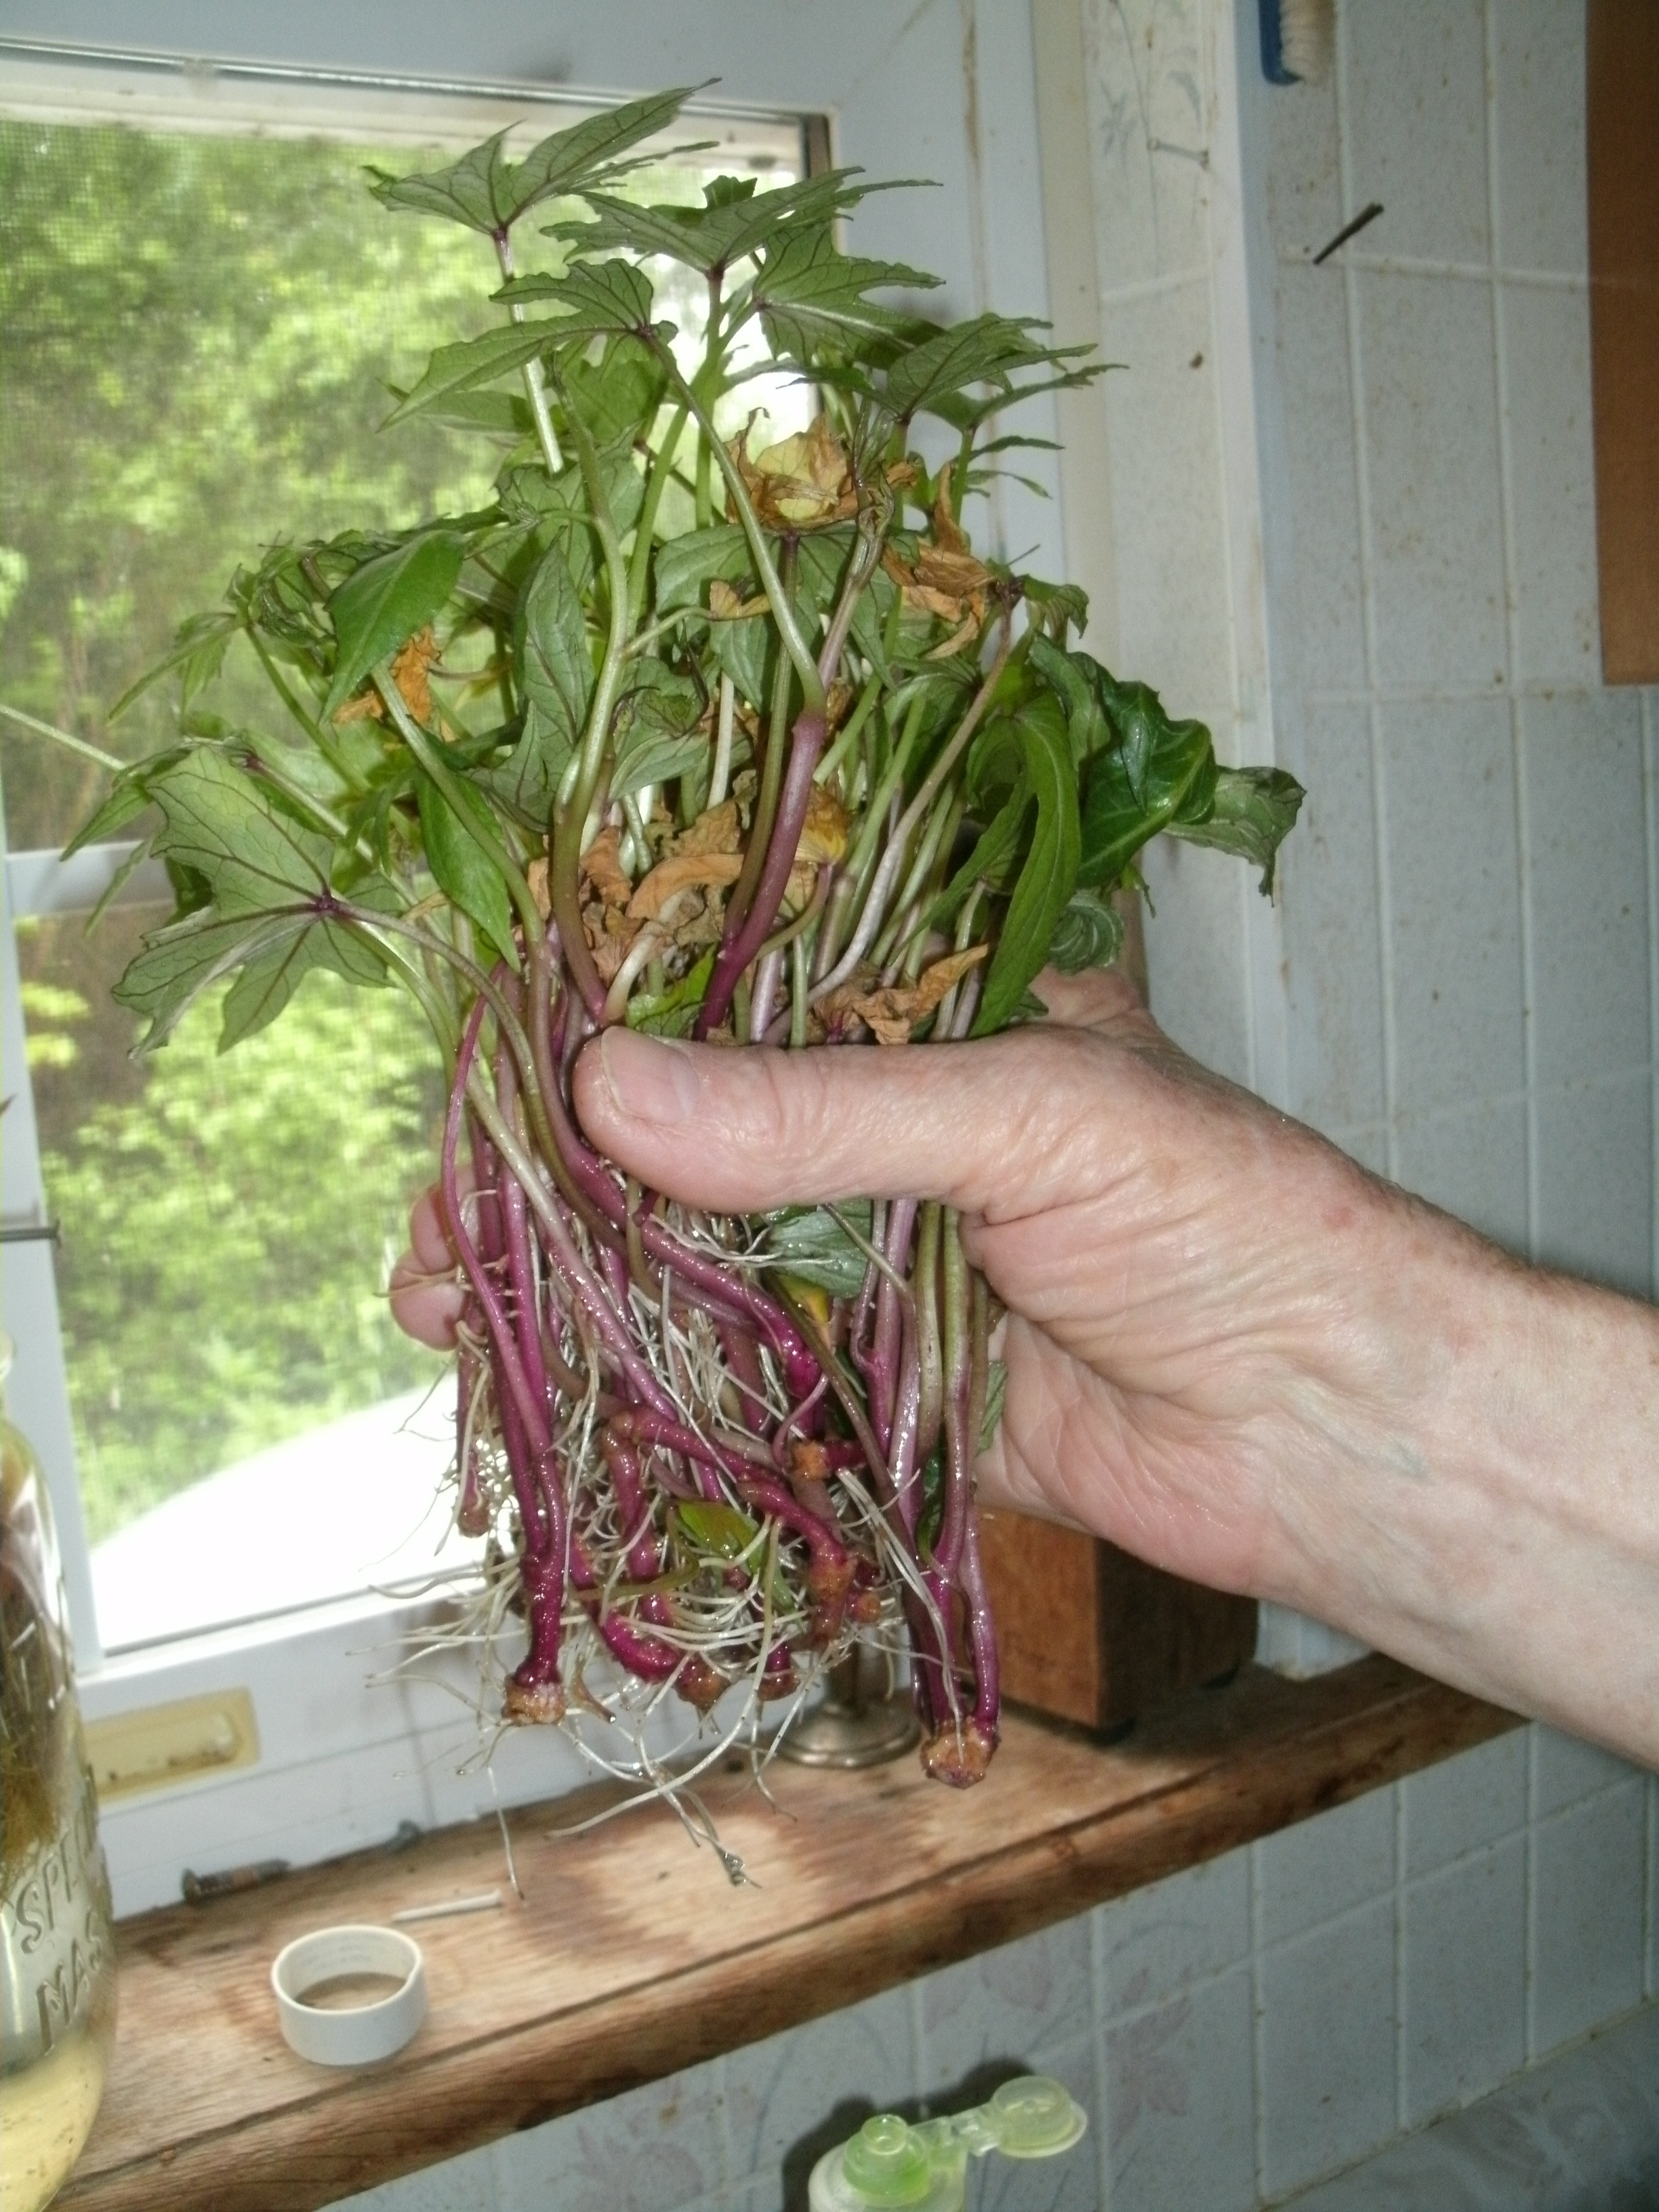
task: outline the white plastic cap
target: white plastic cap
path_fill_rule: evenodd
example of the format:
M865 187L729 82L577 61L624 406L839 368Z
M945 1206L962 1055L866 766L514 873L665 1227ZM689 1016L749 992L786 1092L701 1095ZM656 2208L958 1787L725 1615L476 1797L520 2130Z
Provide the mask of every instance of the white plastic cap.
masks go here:
M322 2065L354 2066L373 2064L396 2053L411 2039L426 2017L427 1999L422 1951L415 1941L398 1929L372 1925L347 1925L314 1931L285 1946L273 1964L270 1977L284 2038L299 2056ZM391 1995L363 2005L338 2008L307 2003L307 1995L325 1983L351 1974L389 1978L399 1984Z

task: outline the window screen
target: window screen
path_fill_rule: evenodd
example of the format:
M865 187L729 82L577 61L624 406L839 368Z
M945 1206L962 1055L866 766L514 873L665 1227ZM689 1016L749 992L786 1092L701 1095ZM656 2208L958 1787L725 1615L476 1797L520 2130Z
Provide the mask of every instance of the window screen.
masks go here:
M431 1040L401 994L351 994L316 973L274 1028L222 1058L216 1006L199 1006L161 1054L134 1060L135 1022L110 1000L110 986L161 910L127 897L89 930L83 914L23 915L17 924L23 1004L48 1205L60 1225L58 1285L76 1451L101 1640L112 1650L345 1593L465 1571L466 1557L434 1503L451 1447L443 1364L402 1339L381 1289L410 1198L430 1176L445 1082ZM366 191L363 168L422 166L424 136L249 135L245 101L210 131L125 125L30 113L0 116L0 191L8 238L0 272L0 701L126 758L178 731L165 683L112 721L110 708L190 613L216 604L234 568L274 539L401 525L487 501L498 456L477 441L419 420L382 435L389 391L414 382L430 347L497 320L489 242L447 224L388 215ZM7 720L0 735L9 850L58 848L102 793L100 769ZM663 156L628 186L652 200L692 200L720 170L799 172L799 127L721 125L719 149ZM211 707L235 725L270 726L270 692L238 645ZM784 431L805 421L805 393L752 385L743 399ZM702 315L694 278L659 286L664 310L692 338ZM569 118L541 114L526 142Z

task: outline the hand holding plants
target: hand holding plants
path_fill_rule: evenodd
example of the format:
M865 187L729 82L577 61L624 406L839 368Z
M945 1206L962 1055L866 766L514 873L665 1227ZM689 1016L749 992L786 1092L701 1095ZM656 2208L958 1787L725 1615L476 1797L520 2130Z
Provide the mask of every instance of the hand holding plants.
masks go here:
M1459 1224L1366 1174L1312 1133L1194 1065L1164 1037L1116 973L1069 979L1046 973L1037 982L1053 1018L1013 1036L921 1054L723 1055L610 1033L586 1050L575 1084L583 1123L611 1158L696 1206L768 1207L861 1192L921 1191L962 1211L963 1247L1006 1309L1005 1416L978 1472L986 1500L1073 1521L1174 1571L1291 1604L1460 1685L1659 1765L1659 1491L1650 1475L1659 1431L1659 1320L1648 1306L1518 1265Z

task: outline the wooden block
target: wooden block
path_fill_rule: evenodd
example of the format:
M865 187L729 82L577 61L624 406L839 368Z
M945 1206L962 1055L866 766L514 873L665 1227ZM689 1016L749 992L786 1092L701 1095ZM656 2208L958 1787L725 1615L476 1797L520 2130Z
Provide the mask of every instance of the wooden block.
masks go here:
M1012 1703L1099 1731L1118 1729L1170 1696L1228 1675L1253 1656L1256 1634L1256 1601L1209 1589L1156 1569L1105 1541L1024 1515L987 1512L981 1516L981 1547L1001 1657L1003 1695Z

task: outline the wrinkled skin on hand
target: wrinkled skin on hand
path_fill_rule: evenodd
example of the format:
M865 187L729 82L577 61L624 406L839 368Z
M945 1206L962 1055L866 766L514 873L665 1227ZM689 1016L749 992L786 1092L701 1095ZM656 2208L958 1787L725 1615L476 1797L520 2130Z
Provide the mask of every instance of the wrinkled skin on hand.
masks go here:
M1164 1036L1120 975L1040 978L1049 1019L974 1044L784 1053L661 1043L614 1028L587 1045L576 1069L575 1101L591 1140L641 1181L695 1206L734 1212L860 1195L936 1197L962 1211L966 1249L1007 1310L1000 1352L1009 1368L1004 1422L978 1473L982 1499L1074 1522L1175 1572L1299 1606L1448 1679L1652 1759L1659 1756L1659 1488L1648 1477L1659 1428L1659 1326L1635 1303L1522 1267L1460 1224L1368 1175L1313 1133L1194 1064ZM441 1343L459 1307L436 1217L422 1200L411 1224L416 1252L393 1302L406 1328ZM1597 1439L1594 1425L1613 1405L1619 1419Z
M577 1103L591 1137L644 1180L699 1206L743 1211L857 1194L937 1196L963 1211L965 1248L1008 1311L999 1349L1009 1369L1004 1423L979 1474L984 1500L1074 1521L1173 1571L1230 1589L1259 1590L1277 1584L1274 1486L1285 1452L1306 1448L1300 1431L1341 1425L1341 1400L1382 1381L1353 1337L1333 1237L1393 1201L1321 1139L1192 1063L1163 1036L1121 975L1042 978L1050 1020L972 1045L851 1053L702 1054L611 1031L577 1071ZM646 1120L653 1091L670 1120Z

